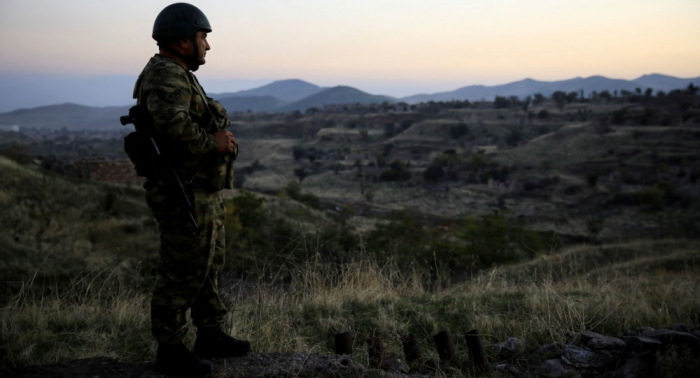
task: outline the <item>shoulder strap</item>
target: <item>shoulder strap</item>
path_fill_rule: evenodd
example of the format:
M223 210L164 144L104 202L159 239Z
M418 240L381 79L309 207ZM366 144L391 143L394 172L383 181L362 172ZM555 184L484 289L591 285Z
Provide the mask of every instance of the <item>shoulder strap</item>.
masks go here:
M208 100L206 94L201 86L198 81L195 75L190 71L188 71L189 76L193 79L194 83L193 83L195 88L198 92L202 98L203 101L206 107L211 119L213 120L213 115L211 110L209 106Z

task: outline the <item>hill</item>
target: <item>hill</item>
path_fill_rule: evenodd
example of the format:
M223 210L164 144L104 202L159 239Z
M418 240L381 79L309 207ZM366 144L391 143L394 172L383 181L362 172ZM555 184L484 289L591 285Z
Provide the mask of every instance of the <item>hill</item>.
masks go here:
M700 86L700 77L696 78L683 79L661 74L651 74L647 75L644 75L632 81L642 88L649 87L659 90L669 91L674 89L685 88L692 83L697 86Z
M549 82L527 79L501 85L491 86L475 85L463 87L452 91L418 95L401 98L401 100L410 103L416 103L434 101L467 100L471 101L492 100L496 96L513 96L524 97L538 93L549 96L556 91L563 91L567 92L584 90L585 94L595 91L607 90L611 92L618 90L624 90L633 91L637 88L651 88L665 91L684 88L692 82L696 85L700 85L700 78L683 79L655 74L653 75L646 75L632 81L607 78L603 76L593 76L585 78L579 77L567 80Z
M272 96L287 102L292 102L297 101L309 96L317 93L323 90L322 87L297 79L284 80L276 81L266 85L248 90L244 90L232 93L228 93L218 94L212 97L221 100L230 97L257 97Z
M51 130L58 130L64 128L70 130L82 130L115 128L120 125L119 121L119 117L128 113L129 106L111 107L92 107L69 103L57 105L45 106L29 109L22 109L0 114L0 124L13 125L19 125L23 128L27 127L32 128Z
M268 96L231 96L219 99L221 103L228 112L244 112L248 111L257 112L272 112L289 103L276 97L267 95Z
M367 104L387 102L393 102L397 101L393 97L378 95L373 95L348 86L338 86L330 88L278 109L280 111L291 111L298 110L303 111L309 108L316 107L321 107L325 105L338 104L353 104L351 103Z

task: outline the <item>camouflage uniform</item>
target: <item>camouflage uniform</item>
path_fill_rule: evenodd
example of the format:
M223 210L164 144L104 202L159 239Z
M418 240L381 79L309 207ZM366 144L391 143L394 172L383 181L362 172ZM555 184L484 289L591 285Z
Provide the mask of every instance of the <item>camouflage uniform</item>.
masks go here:
M230 124L225 109L216 101L207 97L194 75L171 58L157 53L148 63L139 77L134 90L134 98L138 98L138 103L146 106L152 116L158 133L157 142L185 184L193 206L193 212L201 232L197 235L189 221L187 211L176 189L156 177L149 178L145 184L147 201L159 225L161 235L160 258L157 281L153 293L151 308L152 332L158 341L172 344L181 342L186 332L186 310L191 309L192 322L199 328L215 328L223 324L227 311L218 294L218 275L224 265L225 247L225 232L224 227L225 209L219 190L232 187L232 172L233 156L215 154L214 132L227 128Z

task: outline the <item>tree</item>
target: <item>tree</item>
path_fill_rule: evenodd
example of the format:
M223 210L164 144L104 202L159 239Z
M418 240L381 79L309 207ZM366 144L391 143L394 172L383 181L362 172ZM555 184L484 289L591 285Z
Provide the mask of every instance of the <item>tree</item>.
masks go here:
M556 91L551 95L552 100L556 103L560 110L561 111L563 110L564 104L565 106L567 100L567 96L565 92L561 91Z
M431 182L435 183L445 175L445 171L441 165L433 164L435 165L430 165L424 172L424 179Z
M406 168L406 164L400 160L396 160L389 165L389 169L381 173L380 178L383 181L401 181L406 180L410 177L410 173Z
M534 104L537 105L538 105L545 101L545 96L540 93L536 93L534 96Z
M500 96L496 96L494 100L494 102L495 108L500 109L506 108L510 107L510 102L507 97Z
M461 138L463 136L468 134L469 132L468 126L464 123L463 122L456 125L451 126L450 131L452 138L457 139Z
M294 146L293 149L293 156L295 161L297 161L305 157L306 157L306 151L300 146Z
M304 168L296 168L294 171L294 175L298 178L300 183L308 176L308 174Z
M520 142L522 138L522 134L520 130L515 128L512 128L506 138L506 143L512 146L517 146L519 142Z

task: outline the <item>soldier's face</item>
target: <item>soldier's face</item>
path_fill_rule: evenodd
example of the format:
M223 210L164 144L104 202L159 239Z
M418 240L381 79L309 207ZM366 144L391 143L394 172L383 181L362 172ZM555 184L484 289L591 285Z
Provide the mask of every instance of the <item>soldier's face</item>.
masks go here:
M207 33L203 31L197 31L195 38L197 38L197 46L199 50L197 53L198 61L200 65L205 64L205 60L206 52L210 50L210 46L207 40Z

